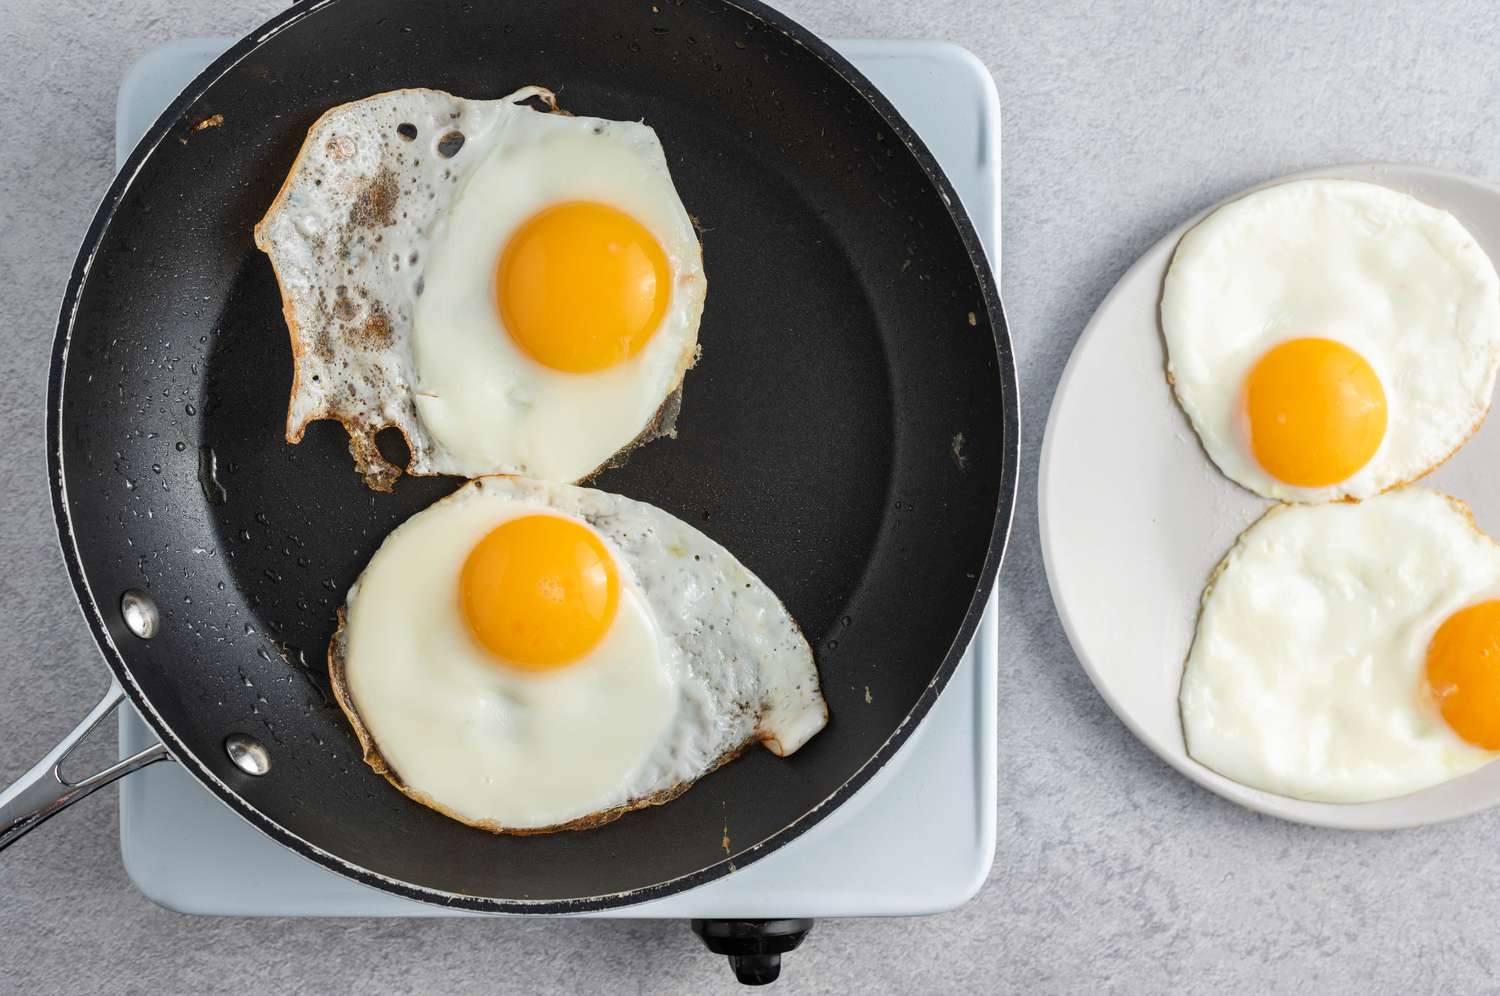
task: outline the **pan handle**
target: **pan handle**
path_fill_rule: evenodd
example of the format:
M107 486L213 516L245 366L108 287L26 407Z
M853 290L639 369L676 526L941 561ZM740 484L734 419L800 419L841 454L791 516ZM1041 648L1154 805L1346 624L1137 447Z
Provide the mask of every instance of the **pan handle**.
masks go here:
M160 742L75 782L65 781L60 772L61 763L85 737L123 701L125 692L112 674L110 687L98 705L45 757L12 785L0 791L0 850L4 849L27 832L57 812L105 785L148 764L172 757Z

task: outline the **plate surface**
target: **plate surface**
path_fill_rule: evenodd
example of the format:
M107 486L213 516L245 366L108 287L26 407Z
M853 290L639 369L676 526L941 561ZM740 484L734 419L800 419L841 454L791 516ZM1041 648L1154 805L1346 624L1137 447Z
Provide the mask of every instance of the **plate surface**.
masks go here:
M1178 706L1178 688L1204 584L1237 536L1273 504L1227 480L1209 460L1165 381L1165 352L1157 315L1161 286L1174 248L1183 234L1214 208L1206 209L1166 236L1133 265L1104 299L1076 345L1055 395L1044 439L1039 478L1040 529L1044 559L1054 601L1072 647L1103 698L1132 732L1179 772L1227 799L1272 816L1314 825L1353 829L1389 829L1423 825L1464 816L1500 803L1500 765L1493 764L1456 780L1401 798L1365 804L1331 804L1300 801L1249 788L1198 764L1186 754ZM1500 259L1500 187L1468 177L1429 168L1388 164L1363 164L1306 171L1261 185L1314 177L1347 178L1379 183L1455 213L1493 259ZM1500 536L1500 417L1490 418L1465 447L1421 483L1468 501L1482 529Z

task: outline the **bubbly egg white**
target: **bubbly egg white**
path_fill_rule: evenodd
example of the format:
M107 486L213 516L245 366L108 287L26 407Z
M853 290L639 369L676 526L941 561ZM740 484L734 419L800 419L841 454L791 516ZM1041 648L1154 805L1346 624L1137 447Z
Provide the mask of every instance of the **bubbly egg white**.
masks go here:
M811 649L777 597L729 553L687 524L654 507L592 489L490 476L473 481L407 521L384 542L347 596L342 670L353 713L404 791L458 819L493 829L538 829L566 824L685 787L743 744L758 740L777 754L790 754L825 725L827 717ZM458 582L469 551L499 523L518 516L537 513L566 516L597 532L616 561L622 590L615 620L602 642L578 663L549 672L528 673L499 666L471 635L460 609Z
M1207 590L1181 685L1180 704L1188 753L1199 762L1242 784L1299 799L1344 803L1371 802L1413 792L1471 772L1496 756L1464 742L1450 729L1424 689L1426 646L1448 615L1475 602L1500 597L1500 547L1475 528L1463 503L1423 488L1407 488L1357 504L1275 507L1245 532L1225 558Z
M1394 190L1365 182L1311 179L1268 187L1218 209L1181 239L1166 277L1160 307L1170 375L1178 398L1211 459L1228 477L1262 496L1301 502L1367 497L1425 474L1465 441L1487 412L1500 362L1500 279L1487 255L1456 217ZM1301 337L1328 338L1353 348L1373 367L1385 391L1388 421L1385 437L1369 463L1343 482L1323 488L1299 488L1278 481L1261 468L1250 449L1243 409L1245 379L1256 361L1278 343Z

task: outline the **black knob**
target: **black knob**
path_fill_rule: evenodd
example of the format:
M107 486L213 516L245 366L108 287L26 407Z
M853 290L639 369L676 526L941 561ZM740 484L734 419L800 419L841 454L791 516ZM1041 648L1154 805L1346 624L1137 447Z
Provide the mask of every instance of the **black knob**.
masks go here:
M736 920L714 920L696 919L691 921L691 927L712 953L726 955L738 981L745 985L765 985L775 981L780 975L781 955L798 947L812 927L814 921L809 919Z

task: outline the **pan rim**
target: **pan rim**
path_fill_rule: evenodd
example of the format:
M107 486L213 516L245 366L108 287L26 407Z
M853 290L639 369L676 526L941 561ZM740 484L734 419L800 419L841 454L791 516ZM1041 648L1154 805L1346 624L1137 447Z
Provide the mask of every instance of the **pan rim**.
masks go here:
M53 345L48 379L46 424L49 483L57 540L78 604L103 657L139 713L179 763L234 813L284 846L344 876L376 889L429 904L483 913L553 915L605 910L660 899L721 878L793 841L856 792L899 751L947 685L974 634L997 577L1012 522L1019 478L1020 432L1018 386L1008 325L992 268L970 220L949 181L926 146L880 91L840 54L806 28L757 0L722 0L769 27L828 67L867 103L904 144L943 203L969 259L994 334L1002 442L1000 478L987 550L961 623L926 688L887 739L837 788L786 826L746 849L706 867L646 886L595 896L540 900L464 895L406 882L360 866L305 839L265 815L209 769L160 716L136 681L86 577L69 510L63 466L62 412L64 380L74 324L94 258L124 196L152 154L206 90L269 39L337 0L301 0L248 33L194 78L152 124L111 181L87 229L66 286Z

